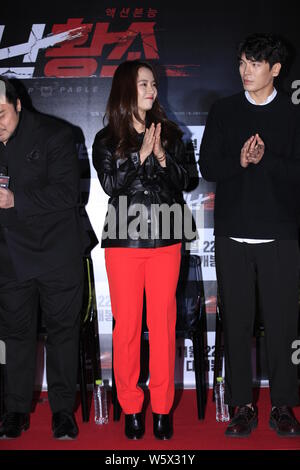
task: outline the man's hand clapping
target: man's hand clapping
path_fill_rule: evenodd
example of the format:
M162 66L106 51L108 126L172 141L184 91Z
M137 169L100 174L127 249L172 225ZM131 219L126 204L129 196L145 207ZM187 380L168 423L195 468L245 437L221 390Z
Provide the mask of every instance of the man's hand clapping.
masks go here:
M264 154L265 148L264 141L260 138L259 134L255 134L255 135L250 137L245 143L241 150L240 161L242 167L245 168L250 164L248 163L258 164L261 160Z

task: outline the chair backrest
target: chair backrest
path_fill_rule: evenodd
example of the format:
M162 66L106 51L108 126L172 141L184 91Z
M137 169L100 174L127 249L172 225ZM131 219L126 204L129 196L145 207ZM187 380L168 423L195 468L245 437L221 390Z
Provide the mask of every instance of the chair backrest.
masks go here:
M205 311L205 306L203 284L201 273L201 259L199 255L182 254L179 277L176 294L177 308L177 312L176 331L179 336L190 338L194 332L201 328L202 315ZM146 299L144 294L142 330L144 337L148 338L148 330L146 320Z
M177 316L176 331L183 331L190 335L200 328L201 316L203 312L204 303L203 286L201 272L201 260L199 256L195 255L184 254L182 257L179 278L176 295L177 303Z
M94 278L92 261L90 257L84 257L83 261L84 263L84 289L83 296L82 311L81 318L82 326L86 324L86 323L90 318L93 306L94 292Z

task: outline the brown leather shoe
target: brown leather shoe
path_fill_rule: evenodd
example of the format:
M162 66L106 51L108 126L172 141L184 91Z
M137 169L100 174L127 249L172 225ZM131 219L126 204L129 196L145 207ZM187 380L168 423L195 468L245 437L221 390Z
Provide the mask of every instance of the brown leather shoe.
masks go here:
M258 415L256 406L253 406L253 409L247 406L241 406L236 409L233 419L232 419L225 432L225 435L231 437L246 437L250 435L252 430L257 427L258 420L257 417Z
M271 412L269 424L272 429L274 429L279 436L288 437L296 437L300 435L300 425L294 416L291 409L286 406L282 406L278 407L274 407Z

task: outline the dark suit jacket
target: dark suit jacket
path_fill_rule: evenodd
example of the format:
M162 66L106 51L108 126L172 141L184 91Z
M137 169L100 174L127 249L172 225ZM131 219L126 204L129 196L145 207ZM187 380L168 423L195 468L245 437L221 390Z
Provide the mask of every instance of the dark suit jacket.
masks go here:
M11 137L6 146L0 143L0 160L2 164L6 162L10 179L10 188L14 193L15 207L11 209L0 209L0 223L2 234L2 254L5 241L17 278L21 281L32 278L64 265L81 255L82 250L78 214L79 184L79 172L77 155L71 128L67 125L49 117L23 110L15 134ZM0 275L5 276L5 267L0 259Z

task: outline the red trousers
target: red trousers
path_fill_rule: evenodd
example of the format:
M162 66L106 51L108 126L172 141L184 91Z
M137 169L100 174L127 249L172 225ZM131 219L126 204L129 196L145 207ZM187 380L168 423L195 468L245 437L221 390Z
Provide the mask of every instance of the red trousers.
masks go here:
M149 386L152 411L156 413L168 414L172 406L174 397L174 374L175 362L176 290L179 274L181 254L181 243L174 245L156 248L105 248L105 259L110 291L112 313L115 320L115 326L113 334L113 352L114 370L118 399L125 414L139 413L142 408L144 397L142 389L137 385L140 373L140 346L144 288L146 293L147 313L147 324L149 332L149 367L150 377Z

